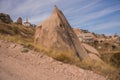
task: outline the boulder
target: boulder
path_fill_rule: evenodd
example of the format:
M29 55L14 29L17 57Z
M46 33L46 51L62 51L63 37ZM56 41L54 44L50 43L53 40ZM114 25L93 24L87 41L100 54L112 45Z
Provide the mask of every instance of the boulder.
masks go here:
M82 43L83 47L87 50L88 53L92 53L100 57L100 55L98 51L93 47L85 43Z
M0 13L0 20L5 23L9 23L13 22L11 18L8 14L2 13Z

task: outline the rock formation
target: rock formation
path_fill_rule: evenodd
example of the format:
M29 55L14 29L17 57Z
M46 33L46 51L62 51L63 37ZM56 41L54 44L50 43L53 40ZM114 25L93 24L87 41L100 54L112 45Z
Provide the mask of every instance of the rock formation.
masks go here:
M8 14L0 13L0 20L5 23L9 23L13 22L9 15Z
M73 28L74 33L77 35L79 35L83 33L81 29L77 28Z
M22 18L20 16L17 20L17 24L23 25L22 24Z
M39 25L38 26L36 29L35 38L35 43L41 46L45 46L43 47L48 48L57 49L57 50L69 52L71 50L73 51L75 55L77 55L80 59L89 58L89 57L86 50L83 48L78 38L74 32L71 26L67 20L62 12L63 11L61 11L56 7L58 6L55 6L54 10L51 16L46 20Z
M102 59L100 59L101 56L99 52L93 47L88 44L84 43L82 43L83 46L86 50L91 59L98 61L103 63Z

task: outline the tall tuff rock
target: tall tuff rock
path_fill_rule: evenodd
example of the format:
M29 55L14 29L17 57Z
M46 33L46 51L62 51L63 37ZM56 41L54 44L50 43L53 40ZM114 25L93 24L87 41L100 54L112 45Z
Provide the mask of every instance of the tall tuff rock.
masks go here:
M9 15L4 13L0 13L0 20L5 23L9 23L13 22Z
M22 18L20 16L17 20L17 24L23 25L22 24Z
M86 51L82 46L79 40L76 35L73 31L69 23L62 12L63 11L60 11L57 7L56 5L54 9L54 10L51 16L46 20L39 25L37 26L35 36L35 43L38 45L45 46L43 47L55 49L63 51L67 51L66 52L70 50L72 50L75 54L77 56L81 59L88 58L89 58L89 57Z

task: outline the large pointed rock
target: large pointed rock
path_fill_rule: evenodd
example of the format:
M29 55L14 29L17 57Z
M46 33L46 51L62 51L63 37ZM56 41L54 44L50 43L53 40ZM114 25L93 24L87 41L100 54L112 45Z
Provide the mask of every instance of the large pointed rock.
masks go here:
M43 46L47 48L60 50L61 51L69 52L71 50L73 51L75 55L77 55L80 59L89 58L89 56L86 51L82 46L78 38L74 32L73 31L69 23L62 12L63 11L61 11L55 6L54 10L51 16L46 20L39 25L38 26L36 29L35 38L35 43L41 46Z

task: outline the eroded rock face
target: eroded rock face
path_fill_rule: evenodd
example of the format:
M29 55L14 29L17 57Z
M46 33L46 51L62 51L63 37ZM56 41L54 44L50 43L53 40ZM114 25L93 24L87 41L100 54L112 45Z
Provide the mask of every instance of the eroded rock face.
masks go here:
M102 63L103 63L102 59L100 58L101 56L99 52L97 51L98 50L88 44L84 43L82 43L83 47L85 48L89 55L91 59L98 61Z
M23 25L22 24L22 18L20 16L17 20L17 24Z
M74 32L73 31L69 23L62 12L63 11L61 11L55 6L54 10L51 16L46 20L39 25L38 26L36 29L35 38L35 43L39 45L43 46L47 48L52 48L52 49L54 48L58 50L64 51L68 52L66 51L72 50L75 54L76 55L80 57L81 59L85 58L89 58L89 57L86 51L82 46L78 38Z
M0 13L0 20L5 23L9 23L13 22L9 15L8 14Z

